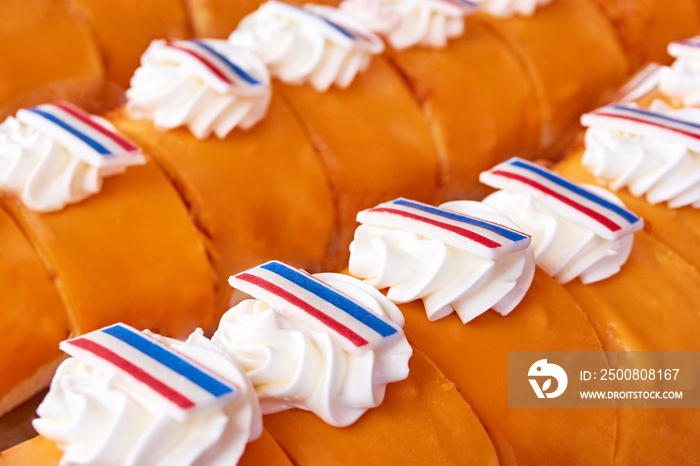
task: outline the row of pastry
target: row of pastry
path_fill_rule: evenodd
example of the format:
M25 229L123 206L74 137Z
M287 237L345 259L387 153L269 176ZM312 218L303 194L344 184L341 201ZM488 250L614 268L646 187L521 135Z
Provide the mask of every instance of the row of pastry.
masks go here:
M6 412L45 383L59 356L57 341L119 320L171 336L184 336L194 324L209 328L226 308L230 292L226 277L265 260L278 259L312 270L340 268L345 262L357 212L399 195L427 203L479 192L476 174L510 155L531 155L603 91L621 79L630 64L604 15L588 0L560 0L538 8L529 18L492 19L481 14L467 14L468 7L437 2L407 3L392 13L392 2L350 4L350 10L268 3L246 18L228 40L155 41L146 49L127 93L127 102L100 118L85 114L81 109L101 108L114 90L102 73L87 73L80 43L92 43L73 12L82 7L101 46L90 46L116 61L148 31L170 35L152 26L154 12L140 2L139 14L127 14L129 2L109 6L109 15L87 0L67 10L37 2L4 3L9 18L25 18L7 29L7 44L27 43L7 57L4 104L14 95L24 105L2 124L2 208L0 214L7 253L1 258L3 283L11 284L3 297L7 325L18 329L5 347L13 353L24 347L23 329L37 333L30 351L24 351L0 383L0 412ZM421 12L422 22L402 30L402 48L387 46L364 25L362 14L397 17L404 10ZM108 40L123 15L133 21L119 46ZM417 44L423 38L447 43L439 50ZM160 5L160 20L168 24L175 9ZM390 28L383 28L389 44L396 42ZM563 53L558 44L565 41L574 53ZM97 20L106 15L114 21L111 27ZM83 31L83 42L70 37ZM51 79L47 88L35 80ZM21 86L35 89L22 96ZM413 24L405 18L394 25ZM60 54L53 45L72 52ZM63 97L77 106L56 101ZM450 28L439 28L449 18Z
M37 429L65 450L65 461L128 462L216 461L237 460L246 441L260 433L258 408L264 413L265 433L249 447L240 460L282 464L312 464L402 461L443 464L589 464L690 463L697 457L696 410L647 408L547 409L514 409L507 406L508 351L696 351L700 317L697 308L700 279L697 268L697 212L694 207L697 110L688 106L700 82L693 77L700 41L692 39L670 45L677 60L672 67L651 67L625 91L622 100L585 114L586 144L552 170L516 157L481 173L480 181L497 190L481 201L452 201L439 207L401 198L361 211L350 252L349 274L310 274L275 260L231 276L230 285L253 298L241 301L224 315L211 342L197 331L184 343L117 324L61 344L73 358L63 363L41 408ZM245 420L227 423L217 434L195 435L181 423L213 422L212 409L176 415L151 400L147 391L114 368L117 364L94 361L94 344L130 358L133 351L116 341L143 341L205 366L197 368L230 383L239 396L221 395ZM42 437L8 452L8 459L58 458L58 451ZM140 352L135 358L149 374L166 379ZM125 414L133 405L148 405L149 416L137 418ZM609 183L620 190L617 195L600 187ZM106 426L97 433L96 411ZM242 427L235 442L229 430Z

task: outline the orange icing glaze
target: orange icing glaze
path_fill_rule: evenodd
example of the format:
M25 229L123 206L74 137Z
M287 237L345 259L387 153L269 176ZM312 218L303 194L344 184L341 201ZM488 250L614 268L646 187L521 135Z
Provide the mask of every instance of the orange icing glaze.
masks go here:
M454 199L472 196L484 187L477 182L478 174L510 156L517 155L526 157L535 150L539 142L540 120L534 88L525 68L509 48L479 20L466 17L464 36L450 41L446 48L438 50L422 47L415 47L398 51L390 50L390 58L406 78L421 105L439 150L442 168L441 179L441 199Z
M224 310L232 290L226 281L230 275L272 259L282 260L296 266L317 269L324 257L335 226L335 219L330 189L324 167L289 108L281 99L273 97L269 112L263 120L248 131L234 129L224 140L212 136L203 141L197 139L185 128L161 130L146 120L132 120L123 109L108 116L117 127L151 154L172 181L185 201L196 224L212 243L211 253L219 280L219 291L223 296L218 309Z
M104 67L101 61L101 53L88 28L75 17L66 2L58 2L46 0L4 0L0 9L0 60L0 102L4 103L33 88L49 82L81 77L98 78L104 76Z
M479 15L515 52L525 65L534 82L543 118L542 143L545 148L564 136L583 112L593 107L604 92L618 86L629 71L628 61L609 21L590 0L556 0L547 5L540 7L533 16L502 19Z
M103 54L108 78L127 88L134 70L138 67L141 55L152 40L161 38L174 39L189 38L191 34L186 9L179 0L112 0L108 2L97 0L70 0L77 11L79 16L87 21L95 35L98 44Z
M0 256L0 283L4 284L0 300L3 310L0 314L0 323L3 329L3 352L10 357L5 357L0 368L0 414L9 408L10 400L2 400L21 382L30 378L41 368L57 362L61 355L57 344L69 335L68 317L60 297L53 283L35 250L9 215L0 207L0 235L3 244ZM13 394L14 405L30 397L42 386L47 385L53 372L48 370L41 380L36 380L33 387L25 387L22 393Z
M169 182L154 164L127 168L126 172L106 179L100 193L56 212L41 214L28 210L18 201L8 201L7 205L44 260L45 265L56 277L56 283L69 313L72 332L82 333L121 321L140 329L147 328L166 335L185 337L197 326L209 326L213 310L213 283L204 248L183 204Z
M404 83L384 58L374 56L367 71L359 74L345 91L334 87L322 93L315 90L308 85L296 86L279 84L274 86L273 93L278 92L287 99L307 130L314 145L324 160L336 200L341 230L332 254L330 269L343 267L348 257L348 247L356 226L355 216L359 211L400 196L430 202L435 195L438 172L436 152L427 128L416 104Z
M588 320L571 296L541 269L537 269L531 288L521 303L507 316L501 316L494 312L486 312L464 326L454 313L435 322L428 321L422 303L418 301L400 306L406 318L405 332L409 340L435 361L471 405L484 424L495 445L501 464L609 464L612 459L616 435L617 415L614 409L559 408L555 409L508 409L508 351L600 351L602 346Z
M386 398L379 407L371 409L352 425L342 428L330 426L312 413L295 409L264 416L263 421L270 432L297 465L310 465L341 464L354 465L366 463L374 464L497 465L498 461L493 446L480 421L452 384L424 353L415 350L409 362L410 374L406 380L387 385Z

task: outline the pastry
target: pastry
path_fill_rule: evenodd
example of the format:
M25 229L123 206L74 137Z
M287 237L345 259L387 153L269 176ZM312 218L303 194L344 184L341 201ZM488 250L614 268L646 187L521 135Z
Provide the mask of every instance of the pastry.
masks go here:
M291 109L280 96L271 96L266 68L255 58L221 40L152 43L128 93L128 104L107 116L118 128L145 148L167 175L189 208L191 218L210 243L209 251L217 278L219 297L217 309L224 312L231 289L226 283L228 276L262 261L277 257L298 265L317 269L328 252L336 224L335 212L324 166ZM220 87L223 83L196 59L193 65L191 54L173 47L189 47L217 59L210 51L223 54L250 79L258 84L252 84L239 77L239 85L223 84L225 91L200 80L201 72ZM221 69L233 72L224 62Z
M555 464L572 461L571 452L576 451L576 460L582 464L606 463L613 456L617 420L615 410L560 409L508 409L507 382L508 351L601 351L601 344L583 312L561 286L540 269L535 269L528 236L511 236L517 226L500 212L484 204L472 201L449 202L440 208L427 208L412 202L400 202L417 222L388 225L370 214L377 211L395 222L395 202L366 211L357 218L364 223L358 228L351 248L350 273L367 280L377 287L388 287L387 296L398 301L406 319L405 330L408 340L435 361L456 386L483 422L495 446L501 464ZM495 231L499 233L502 253L487 252L471 243L499 239L491 235ZM469 233L461 233L470 240L459 245L451 240L452 223ZM419 230L425 222L441 229ZM450 279L458 274L470 278L458 281ZM521 426L539 426L535 429L525 429Z
M66 81L70 83L76 78L98 79L104 77L105 71L100 50L92 38L90 30L82 23L75 18L66 2L52 2L44 0L7 0L0 7L0 40L3 45L0 49L0 59L4 63L0 75L0 103L4 104L37 87L56 81Z
M152 40L164 38L173 40L190 38L192 34L190 27L188 13L182 2L175 0L162 0L152 1L126 0L112 1L108 3L92 0L70 0L76 17L85 20L95 37L95 41L103 56L107 78L126 88L134 71L138 66L140 56Z
M10 193L1 201L42 258L44 265L55 282L66 309L71 332L76 334L92 330L120 318L135 325L147 326L169 335L182 336L199 324L207 326L213 311L213 281L204 248L182 202L164 175L151 163L136 165L145 161L139 149L116 133L105 121L89 115L67 104L48 104L18 112L17 118L11 118L2 123L3 189ZM158 293L159 300L149 299L148 290Z
M253 51L267 64L273 76L282 81L272 89L287 100L301 121L324 162L333 194L340 225L339 233L329 258L329 269L339 269L346 259L356 212L391 197L406 193L417 199L428 201L433 198L438 177L435 149L426 126L410 93L395 70L382 57L370 57L384 49L380 39L339 11L329 8L301 8L270 0L244 19L230 37L228 41ZM287 40L289 36L299 38L287 49Z
M374 288L348 276L330 273L311 275L274 261L231 277L231 285L257 298L244 300L225 314L213 339L228 351L243 367L251 378L260 400L266 427L296 464L352 464L371 458L371 462L404 461L431 464L497 464L494 449L479 420L435 364L419 351L414 352L401 331L402 317L397 308Z
M0 379L0 415L34 395L39 389L47 385L60 359L58 343L69 335L69 325L67 315L60 297L40 258L14 221L4 209L0 208L0 234L3 239L3 253L0 261L1 281L6 287L1 299L4 312L0 314L3 328L8 329L3 345L4 350L13 357L4 358L0 369L4 376ZM25 336L31 334L35 336L28 340Z

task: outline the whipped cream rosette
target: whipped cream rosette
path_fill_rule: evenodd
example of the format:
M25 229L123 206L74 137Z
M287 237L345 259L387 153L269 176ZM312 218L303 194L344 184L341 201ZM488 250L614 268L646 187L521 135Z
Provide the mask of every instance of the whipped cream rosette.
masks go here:
M529 236L521 232L518 226L500 212L479 202L461 201L447 203L438 208L406 199L398 199L358 213L357 219L362 225L357 228L350 250L349 272L379 289L388 288L387 297L397 303L406 303L422 298L429 320L437 320L455 311L465 324L491 308L503 315L508 314L522 299L532 281L535 267Z
M628 188L631 193L639 197L645 196L651 204L666 202L673 208L689 205L700 208L700 116L700 108L671 109L658 102L649 111L632 105L611 104L584 115L581 120L583 125L588 127L585 138L586 148L582 162L591 173L614 189Z
M627 209L612 193L596 186L580 185L535 164L518 158L514 158L480 174L480 180L487 185L502 189L485 198L483 202L504 212L532 236L532 244L537 264L560 283L567 283L578 276L584 284L605 279L618 272L629 256L633 242L633 233L644 227L642 219Z
M332 85L342 88L348 87L358 73L366 69L369 65L372 55L380 53L384 50L383 42L352 17L334 8L310 4L300 7L276 1L267 1L256 11L244 18L230 36L229 41L237 46L251 50L267 65L272 75L287 83L297 85L309 83L319 91L325 91Z
M462 35L464 28L463 16L475 9L475 2L467 0L344 0L340 6L341 10L356 18L370 30L383 37L396 49L403 49L419 45L440 48L445 47L449 39L453 39Z
M55 442L64 453L60 464L139 465L181 465L200 464L223 465L235 464L241 456L248 442L258 437L263 429L259 404L249 380L237 364L198 330L184 342L158 336L147 331L140 332L124 324L116 324L61 343L61 348L73 357L63 362L57 371L48 394L38 409L39 419L34 421L34 426L39 433Z
M152 120L156 126L167 129L185 126L198 138L203 139L213 133L221 139L235 128L250 129L266 115L271 100L271 91L268 71L256 56L248 51L237 47L224 40L204 39L193 39L169 42L162 40L153 41L141 58L141 66L136 70L127 93L127 110L131 117Z
M659 77L659 89L664 93L678 100L685 106L696 106L700 105L700 35L692 38L680 41L670 43L668 47L668 54L676 58L672 66L664 68Z
M127 166L144 164L145 160L140 149L117 133L113 126L103 119L86 113L69 103L61 102L19 110L16 117L10 117L0 125L0 189L18 196L27 207L38 212L48 212L62 209L68 204L78 202L100 191L103 178L124 172Z
M517 15L526 16L531 16L535 11L539 7L549 4L552 0L472 0L480 11L483 11L495 16L504 17L509 17Z
M399 310L377 290L351 277L331 273L310 275L276 260L231 277L232 286L257 298L243 301L224 315L212 340L228 351L243 367L255 386L264 413L268 414L292 408L299 408L313 412L330 425L346 426L354 422L369 409L377 406L383 401L387 384L405 379L408 374L408 360L413 352L401 329L403 317Z

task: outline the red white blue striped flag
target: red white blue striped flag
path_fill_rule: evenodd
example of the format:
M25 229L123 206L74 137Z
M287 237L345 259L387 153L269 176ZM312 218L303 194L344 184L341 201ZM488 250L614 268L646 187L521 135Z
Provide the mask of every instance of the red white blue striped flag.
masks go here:
M531 241L530 236L520 231L499 224L441 208L405 199L401 198L382 204L376 207L359 212L356 219L360 223L398 229L412 232L429 238L436 239L484 258L492 259L509 253L527 248Z
M595 110L582 116L581 121L582 125L588 127L604 127L634 134L641 134L667 142L680 144L696 152L700 152L700 122L670 116L657 112L636 107L632 105L616 104L611 104Z
M601 237L610 240L616 240L643 228L643 220L623 206L610 202L582 186L536 164L517 158L512 158L480 174L480 181L495 188L531 195L561 215L589 228Z
M238 387L199 364L178 353L171 348L146 334L124 324L120 323L60 343L60 348L68 354L108 374L114 374L120 382L150 399L176 419L185 419L193 415L221 407L233 400L238 393Z
M17 119L26 125L50 136L92 166L101 167L126 166L146 163L140 148L119 134L103 120L97 118L66 102L59 102L18 110Z
M266 301L271 307L280 311L286 311L300 318L312 329L330 332L347 351L357 354L384 344L394 336L403 334L401 330L390 321L377 315L348 296L305 272L278 261L272 261L262 265L230 277L229 282L231 286L259 299Z

